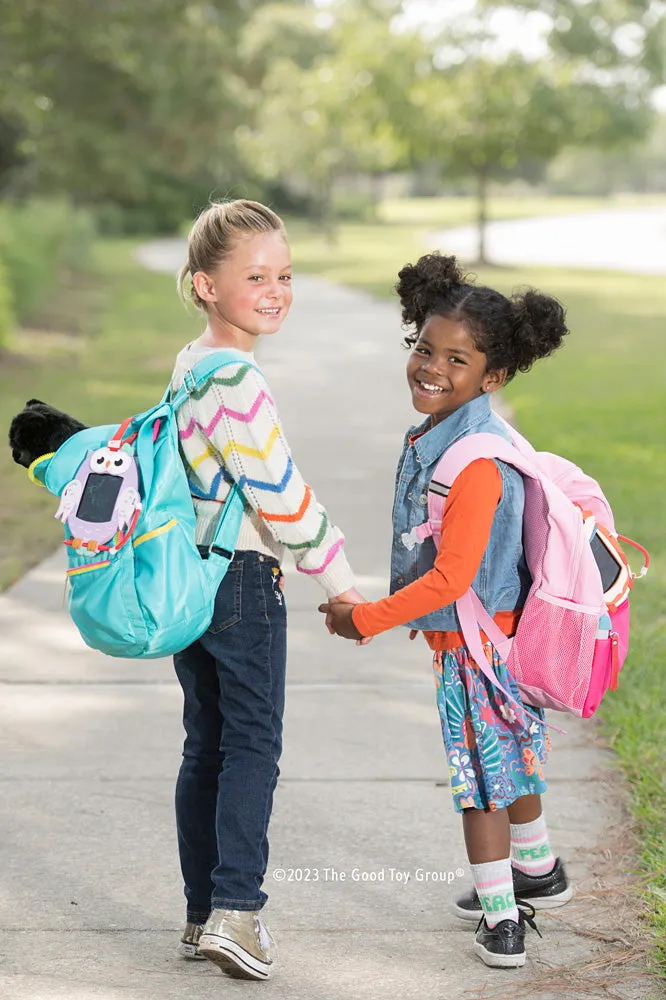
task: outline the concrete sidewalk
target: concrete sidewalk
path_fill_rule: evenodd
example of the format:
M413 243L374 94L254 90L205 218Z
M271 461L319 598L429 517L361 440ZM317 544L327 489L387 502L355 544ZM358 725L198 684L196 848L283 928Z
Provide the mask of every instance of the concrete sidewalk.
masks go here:
M184 911L177 857L172 802L181 744L181 696L169 661L138 662L107 659L85 648L62 608L64 558L57 552L0 599L0 740L3 750L1 785L0 996L8 1000L207 1000L259 991L263 997L308 1000L480 997L519 985L525 987L550 966L613 956L621 946L585 936L590 913L579 900L538 922L544 939L528 934L528 966L507 974L487 969L472 955L473 928L448 913L451 901L469 882L459 818L453 813L427 647L398 630L361 649L326 634L316 609L322 591L286 564L290 631L285 750L272 823L266 918L280 945L280 969L274 980L260 986L229 981L207 963L185 962L174 953ZM261 345L261 356L299 467L346 536L349 556L368 598L386 593L394 470L404 430L411 422L397 307L312 279L297 279L293 315L278 336ZM605 863L600 850L622 819L608 753L594 743L594 726L566 719L567 738L555 736L546 806L553 842L579 885L592 889ZM617 935L612 910L602 896L593 922L608 938ZM655 997L656 991L640 977L614 989L619 997ZM575 987L556 996L581 996Z

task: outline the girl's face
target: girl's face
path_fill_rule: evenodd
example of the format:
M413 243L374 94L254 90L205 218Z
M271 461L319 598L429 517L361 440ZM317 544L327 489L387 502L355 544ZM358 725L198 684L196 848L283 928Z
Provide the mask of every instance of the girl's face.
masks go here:
M251 348L251 340L259 335L276 333L289 312L292 301L292 275L290 250L282 234L277 231L243 236L237 239L230 254L212 273L198 272L193 276L193 282L200 297L206 302L209 321L213 320L225 330L234 333Z
M477 349L464 323L433 314L426 322L420 332L407 364L407 376L412 395L413 405L418 412L430 415L433 425L450 415L466 403L484 393L496 391L506 381L506 370L491 372L486 370L487 356Z

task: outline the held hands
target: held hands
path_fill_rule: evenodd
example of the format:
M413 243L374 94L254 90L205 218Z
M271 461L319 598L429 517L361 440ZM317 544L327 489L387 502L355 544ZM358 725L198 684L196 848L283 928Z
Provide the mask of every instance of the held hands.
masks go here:
M354 606L359 603L366 603L359 592L353 589L333 598L329 598L328 603L321 604L317 610L326 615L325 624L330 634L357 641L356 646L365 645L372 641L372 637L363 637L354 624L352 616ZM408 638L413 641L419 634L419 630L411 629Z
M353 607L359 603L365 603L365 598L354 588L353 588L336 597L329 598L328 603L320 605L318 610L326 615L325 624L330 634L356 640L356 645L366 645L371 641L371 637L363 637L352 621L352 615Z
M326 625L330 633L346 638L357 640L358 644L364 644L370 640L364 639L354 625L352 619L353 604L344 604L339 602L335 603L323 604L319 606L319 611L326 614Z

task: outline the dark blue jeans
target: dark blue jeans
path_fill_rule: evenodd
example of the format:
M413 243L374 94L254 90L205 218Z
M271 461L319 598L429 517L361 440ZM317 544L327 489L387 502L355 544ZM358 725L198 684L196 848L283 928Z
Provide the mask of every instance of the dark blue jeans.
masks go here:
M213 622L203 637L173 658L176 672L184 693L184 725L186 733L182 762L176 786L176 814L179 852L189 921L204 922L212 907L259 910L268 897L261 889L268 862L268 829L282 743L286 656L286 607L281 588L282 577L277 560L253 551L237 551L217 594Z

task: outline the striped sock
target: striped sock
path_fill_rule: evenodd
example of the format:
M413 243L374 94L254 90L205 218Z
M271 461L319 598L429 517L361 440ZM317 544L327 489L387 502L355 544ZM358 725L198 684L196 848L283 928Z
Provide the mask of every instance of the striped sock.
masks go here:
M501 921L509 919L518 922L519 916L514 896L511 866L511 858L499 861L470 865L474 883L488 927L492 928Z
M532 822L521 824L510 824L511 850L511 858L514 866L530 876L544 875L552 870L556 861L551 849L545 820L542 814Z

